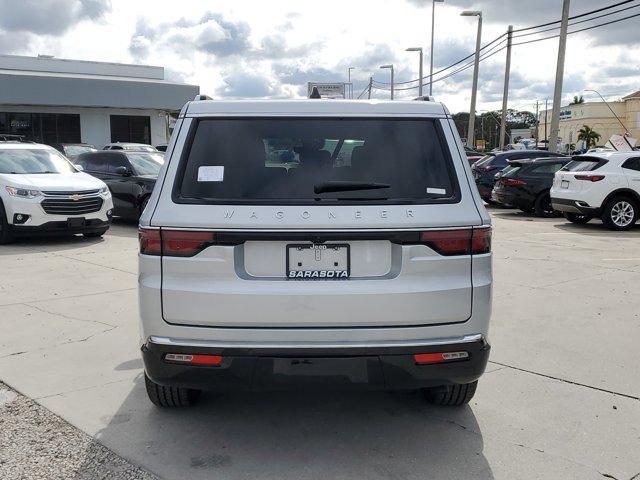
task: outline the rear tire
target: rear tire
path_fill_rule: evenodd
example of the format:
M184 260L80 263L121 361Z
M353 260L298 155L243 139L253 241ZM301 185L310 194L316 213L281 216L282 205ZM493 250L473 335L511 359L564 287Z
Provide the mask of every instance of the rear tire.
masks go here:
M85 233L82 235L86 238L97 238L101 237L106 233L107 229L106 229L98 231Z
M535 202L534 208L534 212L536 216L543 217L551 217L555 215L551 202L550 191L545 191L538 195Z
M476 381L468 384L456 384L424 389L422 391L427 401L432 404L443 406L461 406L469 403L474 396L478 382Z
M592 218L592 217L588 215L568 212L564 212L563 214L564 218L575 224L585 224L589 222Z
M14 239L12 232L9 229L9 225L7 219L6 214L3 203L0 200L0 244L6 244L11 243Z
M631 198L623 196L617 196L607 202L603 210L601 219L607 228L614 230L621 231L628 230L633 227L638 217L638 206L636 201Z
M158 384L149 379L145 372L145 381L146 391L150 401L156 406L164 408L189 407L196 403L201 392L198 390L178 387L164 386Z

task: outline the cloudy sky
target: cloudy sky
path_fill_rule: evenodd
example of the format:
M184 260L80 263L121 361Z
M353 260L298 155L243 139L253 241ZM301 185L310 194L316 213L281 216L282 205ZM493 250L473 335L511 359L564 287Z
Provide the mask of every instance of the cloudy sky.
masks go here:
M429 51L431 0L268 0L33 0L0 0L0 53L26 55L50 54L56 57L165 66L166 78L199 85L202 92L217 98L286 98L306 95L306 81L346 81L348 66L353 66L354 91L357 96L366 86L370 75L378 82L389 82L389 72L377 69L380 64L394 63L397 82L417 78L418 54L403 51L408 47L422 47ZM614 99L640 89L640 16L626 21L569 36L563 96L565 100L593 88ZM464 8L484 11L483 45L506 31L508 23L516 29L560 19L562 0L446 0L436 6L434 69L448 66L474 51L477 20L459 15ZM510 107L533 110L535 101L552 97L558 39L513 47ZM480 63L479 111L500 108L503 84L505 50ZM434 84L434 95L454 112L468 110L472 68ZM569 31L640 13L640 0L616 8L629 10L571 27ZM572 0L572 16L613 3L619 0ZM516 42L553 35L556 31L516 38ZM399 91L397 96L415 97L417 90ZM386 98L389 92L379 89L373 97ZM428 70L428 58L425 54L425 75Z

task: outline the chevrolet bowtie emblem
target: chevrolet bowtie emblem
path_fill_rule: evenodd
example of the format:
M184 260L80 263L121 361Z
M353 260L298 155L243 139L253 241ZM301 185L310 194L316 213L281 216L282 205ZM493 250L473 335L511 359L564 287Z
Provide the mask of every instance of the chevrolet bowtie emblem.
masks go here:
M76 194L69 196L69 199L76 201L80 200L82 197L82 195Z

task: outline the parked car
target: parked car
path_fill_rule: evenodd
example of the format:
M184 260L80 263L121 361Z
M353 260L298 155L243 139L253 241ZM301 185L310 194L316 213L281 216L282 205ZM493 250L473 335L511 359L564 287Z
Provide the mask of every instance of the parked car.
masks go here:
M155 147L157 151L162 152L166 152L167 148L167 145L165 144L161 145L156 145Z
M577 156L562 169L555 174L551 195L553 208L564 213L565 218L574 223L585 223L598 216L608 228L615 230L628 230L634 225L638 218L640 210L640 154L634 151L626 152L608 152L603 151L592 154Z
M156 148L151 145L138 143L112 142L114 143L109 143L104 146L102 150L119 150L134 151L155 152L159 152Z
M88 152L92 152L97 151L94 145L83 143L60 143L56 144L52 144L52 146L62 153L70 160L73 162L80 154Z
M562 157L545 158L518 160L509 161L509 166L503 170L503 173L494 187L492 194L492 200L497 203L518 208L526 213L534 213L538 216L549 216L554 214L549 193L553 182L555 172L568 164L571 159Z
M292 388L366 387L393 390L422 389L429 401L442 405L460 405L470 402L488 358L487 332L491 307L491 275L490 218L468 180L465 155L458 148L457 129L442 104L433 102L336 102L310 99L302 101L235 102L193 101L185 105L176 124L178 135L148 206L140 220L139 290L146 389L151 402L164 408L192 404L200 390ZM290 162L280 162L282 150L288 150Z
M467 160L469 163L471 165L482 158L484 155L468 147L465 147L465 152L467 156Z
M62 155L52 147L34 143L0 142L0 243L9 243L17 236L64 234L82 234L87 237L99 237L108 230L113 208L112 199L108 189L104 182L78 170Z
M479 192L482 199L492 205L491 193L496 180L495 174L507 167L509 160L520 160L540 157L561 156L560 154L539 150L511 150L505 151L493 152L474 164L472 167L472 172Z
M104 181L110 189L113 199L115 216L137 219L145 208L153 189L159 172L165 160L161 154L148 152L126 150L122 151L114 150L110 151L99 151L80 155L76 161L88 173Z

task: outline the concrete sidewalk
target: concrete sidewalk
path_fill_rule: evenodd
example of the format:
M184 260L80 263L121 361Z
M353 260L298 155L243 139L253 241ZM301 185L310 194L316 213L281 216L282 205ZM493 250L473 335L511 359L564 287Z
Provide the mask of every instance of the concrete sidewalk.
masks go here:
M609 232L595 221L585 226L571 225L560 219L530 219L511 210L494 210L495 294L491 362L471 405L460 410L427 406L419 395L378 393L306 393L294 392L205 395L201 404L191 410L163 411L151 406L144 391L137 330L137 230L132 224L115 224L103 240L70 239L32 240L0 248L0 379L89 434L121 456L166 479L189 479L442 478L563 478L598 479L606 475L626 480L640 474L640 376L637 369L640 362L640 229L625 233Z

